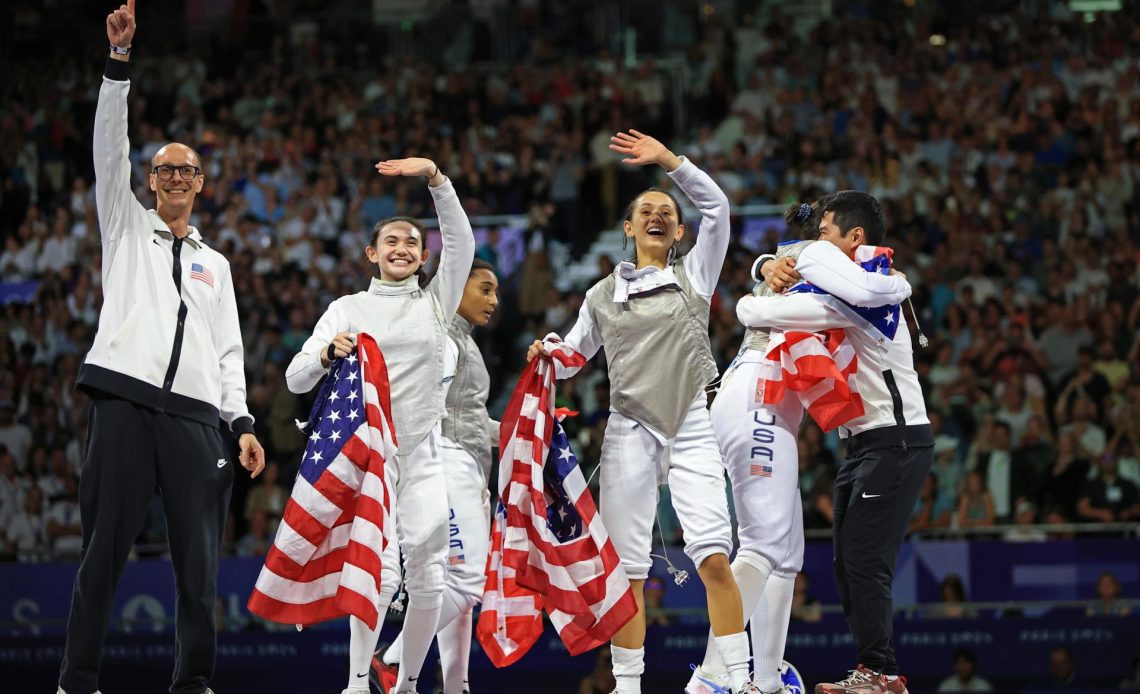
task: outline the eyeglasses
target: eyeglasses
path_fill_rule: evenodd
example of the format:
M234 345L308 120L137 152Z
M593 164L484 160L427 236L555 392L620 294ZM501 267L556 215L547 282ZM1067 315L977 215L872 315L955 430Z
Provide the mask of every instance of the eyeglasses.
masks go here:
M173 165L159 165L152 168L152 173L156 175L160 180L171 180L176 170L181 180L192 180L201 174L201 168L196 166L188 165L175 166Z

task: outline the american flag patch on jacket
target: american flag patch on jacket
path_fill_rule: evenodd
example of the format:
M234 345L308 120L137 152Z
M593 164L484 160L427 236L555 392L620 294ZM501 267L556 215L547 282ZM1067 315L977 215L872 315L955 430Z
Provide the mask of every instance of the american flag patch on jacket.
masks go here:
M213 287L214 283L214 277L212 273L209 269L198 263L193 263L191 266L190 278L205 282L208 286Z
M768 477L772 477L773 469L771 465L751 464L750 471L751 476Z

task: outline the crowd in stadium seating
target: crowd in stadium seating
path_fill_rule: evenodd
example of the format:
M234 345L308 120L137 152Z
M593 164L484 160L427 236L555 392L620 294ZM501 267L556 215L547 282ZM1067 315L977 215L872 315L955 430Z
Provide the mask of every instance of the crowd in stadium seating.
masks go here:
M431 155L455 183L470 215L516 213L529 217L526 260L504 283L500 314L480 338L498 390L509 387L531 336L568 329L581 303L581 292L558 293L548 251L559 243L579 257L601 230L617 223L625 201L652 181L622 169L605 146L610 133L629 126L657 134L709 171L736 204L787 204L846 187L867 190L884 201L896 262L914 286L914 305L931 346L916 355L937 434L935 469L913 517L912 531L1011 524L1009 539L1043 539L1040 523L1140 521L1140 236L1140 62L1133 54L1140 35L1137 6L1087 22L1078 17L1018 15L976 17L942 29L937 15L916 15L903 22L838 17L801 37L782 19L768 25L709 15L690 19L696 42L667 69L648 59L628 68L604 49L586 59L550 60L550 47L535 39L527 61L449 69L438 62L388 58L380 70L360 53L309 32L280 33L260 51L138 52L132 67L132 156L141 200L150 157L167 140L190 142L201 153L207 179L193 223L232 263L245 341L250 406L271 464L261 480L236 482L227 548L238 554L260 555L271 541L304 442L293 421L304 418L308 402L287 392L282 371L331 299L366 286L365 233L379 217L428 213L429 195L419 183L382 181L370 168L376 160L412 153ZM90 176L91 125L100 69L100 47L80 41L0 87L0 273L5 303L0 313L0 556L27 560L78 556L78 480L86 431L87 399L72 383L99 321L100 248ZM828 527L838 439L809 424L800 438L801 489L808 528ZM714 301L713 346L723 368L740 344L734 301L753 287L748 271L756 251L734 242ZM609 406L603 368L591 367L561 389L560 398L583 413L572 425L584 464L594 466ZM160 546L165 534L157 507L143 540ZM677 133L673 96L686 108L686 129ZM666 517L664 533L675 538L678 525Z

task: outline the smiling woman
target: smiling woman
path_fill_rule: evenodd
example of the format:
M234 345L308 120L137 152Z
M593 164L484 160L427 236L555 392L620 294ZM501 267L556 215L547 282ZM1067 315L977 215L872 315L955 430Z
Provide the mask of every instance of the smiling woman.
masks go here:
M626 238L634 241L635 255L588 291L577 321L564 342L589 359L604 345L609 362L612 410L602 445L600 511L639 604L639 614L612 637L613 666L618 693L640 692L646 623L641 594L651 564L650 551L661 470L668 469L667 480L684 535L686 553L696 566L706 588L710 620L726 665L731 692L748 691L749 644L744 631L740 595L728 564L731 536L720 451L710 422L704 386L718 376L708 337L710 303L729 242L729 200L709 176L650 136L633 130L612 136L610 149L626 156L627 165L660 165L703 215L693 251L678 259L675 247L686 231L677 199L662 189L650 189L638 195L630 204L623 227ZM559 337L550 334L545 342L535 342L527 354L531 360ZM566 379L578 371L555 362L557 377Z
M332 361L353 354L357 333L369 333L381 347L388 373L398 455L384 464L388 480L399 480L388 491L399 520L400 540L398 545L390 523L383 531L391 536L382 559L379 616L374 631L356 617L350 618L350 676L346 692L368 692L368 674L379 631L399 581L399 552L403 549L406 587L409 603L396 691L412 690L440 618L448 551L448 497L438 492L447 485L443 469L441 421L445 411L444 368L449 326L459 307L474 255L474 239L471 226L450 181L430 159L411 158L379 162L375 169L384 176L423 177L436 204L443 244L436 277L422 286L418 274L429 255L422 226L408 216L380 220L364 253L377 272L367 290L335 300L329 307L285 372L288 386L293 393L308 392L326 374Z

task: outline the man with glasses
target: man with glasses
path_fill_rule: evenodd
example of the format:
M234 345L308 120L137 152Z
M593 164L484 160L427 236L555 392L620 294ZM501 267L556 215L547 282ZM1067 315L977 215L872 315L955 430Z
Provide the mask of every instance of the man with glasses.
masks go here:
M194 199L204 186L200 159L189 146L169 143L154 155L148 184L157 197L156 209L147 210L132 193L127 114L129 54L135 28L133 0L106 17L110 51L98 100L94 136L97 208L101 238L104 301L93 345L80 370L77 385L91 397L89 436L82 471L80 498L83 551L72 599L58 691L73 694L96 692L103 640L110 616L115 588L135 539L143 528L155 489L161 491L176 585L176 660L171 692L193 694L207 693L215 657L215 605L218 558L234 474L234 462L220 427L227 426L238 439L240 464L256 476L264 466L264 453L253 432L253 421L247 410L242 342L229 263L205 244L198 230L189 224Z

